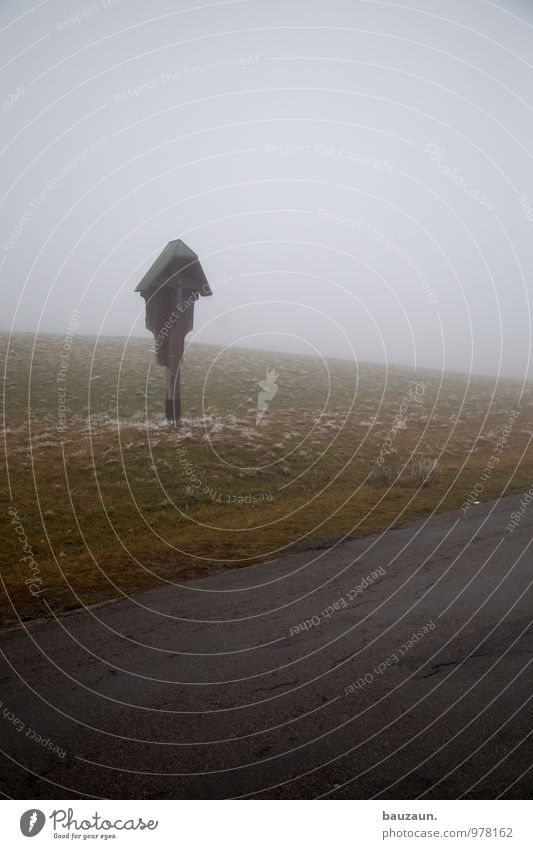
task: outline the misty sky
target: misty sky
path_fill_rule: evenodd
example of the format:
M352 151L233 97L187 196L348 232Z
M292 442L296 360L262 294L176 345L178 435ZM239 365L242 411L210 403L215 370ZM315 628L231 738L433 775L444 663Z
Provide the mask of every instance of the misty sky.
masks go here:
M143 300L132 290L166 243L179 236L197 252L215 294L196 305L194 330L188 341L267 348L421 366L524 377L529 371L533 226L533 3L519 0L412 0L407 4L369 0L284 0L234 0L227 2L112 0L26 3L4 0L0 3L1 73L1 226L2 328L64 333L72 310L80 310L80 333L146 336Z

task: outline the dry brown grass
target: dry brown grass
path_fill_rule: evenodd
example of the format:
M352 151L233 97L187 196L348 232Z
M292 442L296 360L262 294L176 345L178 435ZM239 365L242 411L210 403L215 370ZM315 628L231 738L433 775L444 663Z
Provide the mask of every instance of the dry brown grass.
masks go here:
M47 613L105 600L224 564L237 567L347 535L365 534L433 512L460 507L483 473L511 409L521 409L499 462L483 485L480 501L531 485L533 392L509 381L494 386L494 379L417 372L425 387L422 403L409 405L404 424L394 432L391 451L381 464L376 463L414 376L404 369L362 365L330 360L331 394L327 400L327 378L318 360L268 352L232 351L212 364L219 350L208 347L191 348L184 368L183 397L189 417L177 429L162 421L163 374L153 366L148 340L130 340L123 355L125 340L77 338L72 351L66 384L68 413L66 432L58 432L56 379L61 337L41 336L32 359L33 337L18 334L6 365L5 469L8 485L2 495L2 510L7 519L2 576L7 591L2 603L5 623ZM16 508L42 577L44 592L33 598L26 585L27 567L21 560L20 543L6 510ZM254 423L258 384L269 368L277 369L279 390L259 426Z

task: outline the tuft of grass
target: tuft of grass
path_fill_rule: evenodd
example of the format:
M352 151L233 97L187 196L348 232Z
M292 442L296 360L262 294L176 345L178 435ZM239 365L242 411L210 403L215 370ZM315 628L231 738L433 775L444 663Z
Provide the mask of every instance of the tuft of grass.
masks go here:
M397 452L393 452L393 456L386 462L379 462L377 458L372 459L368 466L369 474L372 483L389 487L394 484L413 487L428 486L434 481L438 473L438 459L425 456L410 456L407 460L403 461Z
M400 482L411 485L428 486L435 480L438 472L438 460L434 458L423 456L419 457L411 457L407 463L402 469L400 475Z

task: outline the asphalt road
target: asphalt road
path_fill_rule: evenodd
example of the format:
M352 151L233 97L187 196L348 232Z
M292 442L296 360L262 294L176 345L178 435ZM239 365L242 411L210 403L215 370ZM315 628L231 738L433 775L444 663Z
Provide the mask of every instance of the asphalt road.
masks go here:
M0 790L12 798L421 798L533 798L532 680L533 504L512 534L504 529L521 496L514 496L394 530L253 567L227 571L41 623L4 632L0 638L1 689L0 734L4 756Z

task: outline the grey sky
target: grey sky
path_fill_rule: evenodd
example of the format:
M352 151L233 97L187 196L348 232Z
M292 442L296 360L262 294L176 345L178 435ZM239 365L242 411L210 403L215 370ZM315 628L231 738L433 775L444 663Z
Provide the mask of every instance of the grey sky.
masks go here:
M247 345L450 369L524 376L529 370L533 224L532 128L533 12L530 2L470 0L391 2L333 0L329 3L246 0L218 3L124 0L24 3L4 0L0 6L1 70L1 269L5 328L62 332L73 309L81 309L80 333L145 335L142 299L132 290L166 242L179 236L198 253L215 294L196 307L194 337L202 342Z

